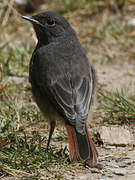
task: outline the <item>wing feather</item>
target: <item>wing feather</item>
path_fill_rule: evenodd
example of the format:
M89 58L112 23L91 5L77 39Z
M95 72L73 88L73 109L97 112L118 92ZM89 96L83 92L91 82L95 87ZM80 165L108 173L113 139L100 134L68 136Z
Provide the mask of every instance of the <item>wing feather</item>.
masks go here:
M49 86L49 94L53 100L54 103L57 107L58 105L62 115L68 119L69 123L73 125L77 125L79 123L85 124L82 122L87 119L88 114L90 107L92 97L92 93L93 87L92 78L86 77L77 77L77 82L76 84L75 79L66 78L69 76L63 76L65 77L61 77L54 82ZM79 122L78 117L80 120L80 122Z

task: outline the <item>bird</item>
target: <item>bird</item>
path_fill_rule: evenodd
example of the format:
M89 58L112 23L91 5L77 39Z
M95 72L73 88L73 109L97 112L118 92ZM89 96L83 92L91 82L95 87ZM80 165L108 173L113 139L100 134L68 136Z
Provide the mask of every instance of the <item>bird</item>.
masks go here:
M98 159L98 154L88 129L88 125L87 120L91 105L93 103L96 90L96 77L94 67L90 63L83 49L74 29L71 26L67 19L63 16L56 12L51 11L47 11L31 16L22 16L23 19L29 21L33 26L38 41L34 51L31 58L29 66L29 80L31 84L32 89L32 93L37 104L39 108L44 115L48 120L50 127L48 140L46 149L49 150L50 141L55 128L56 122L55 115L59 116L57 120L65 126L67 131L69 146L69 157L70 161L79 162L86 164L91 167L96 166Z

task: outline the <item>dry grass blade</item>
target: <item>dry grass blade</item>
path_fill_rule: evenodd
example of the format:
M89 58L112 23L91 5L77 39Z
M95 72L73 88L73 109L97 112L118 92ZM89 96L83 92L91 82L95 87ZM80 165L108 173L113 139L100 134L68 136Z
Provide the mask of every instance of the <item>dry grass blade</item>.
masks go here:
M31 176L31 174L24 171L20 170L13 169L2 165L0 165L1 170L5 173L6 173L15 177L20 176L18 177L22 176L21 177L25 175L25 176L28 175L26 176Z
M14 0L10 0L9 4L7 1L8 5L7 3L8 6L7 11L6 10L5 15L2 22L2 26L5 26L7 24L9 16L11 12L12 8L11 8L14 4Z

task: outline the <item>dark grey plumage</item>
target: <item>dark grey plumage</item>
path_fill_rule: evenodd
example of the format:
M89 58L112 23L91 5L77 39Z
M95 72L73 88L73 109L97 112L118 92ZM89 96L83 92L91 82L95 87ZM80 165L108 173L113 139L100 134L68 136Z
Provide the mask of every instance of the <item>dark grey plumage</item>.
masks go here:
M64 17L56 13L52 12L46 12L30 17L22 17L30 21L31 21L33 25L38 39L38 43L34 51L30 62L29 77L30 82L32 86L32 91L34 95L36 101L41 110L45 114L51 114L50 122L55 122L52 116L54 112L58 114L64 118L64 123L69 125L75 128L77 139L78 137L78 144L89 144L86 129L86 122L93 97L95 93L95 75L93 67L89 63L84 51L81 46L79 41L74 31L70 25ZM79 150L84 155L81 155L87 159L92 159L93 156L91 152L83 153L83 150ZM90 149L90 145L86 145L86 149Z

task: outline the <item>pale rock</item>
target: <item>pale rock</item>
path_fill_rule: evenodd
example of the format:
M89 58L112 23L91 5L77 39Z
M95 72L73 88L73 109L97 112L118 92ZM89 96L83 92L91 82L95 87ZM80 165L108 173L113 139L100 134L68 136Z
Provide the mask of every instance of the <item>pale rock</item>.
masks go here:
M28 0L15 0L15 3L19 5L26 5L28 2Z
M89 174L85 174L78 177L78 180L93 180L92 176L90 175L92 174L87 173Z
M101 138L104 144L111 145L121 146L125 146L133 143L133 136L130 131L120 126L111 126L105 127L107 126L102 126L101 128L100 126L99 133Z
M135 18L132 18L128 20L127 24L131 26L135 26Z

